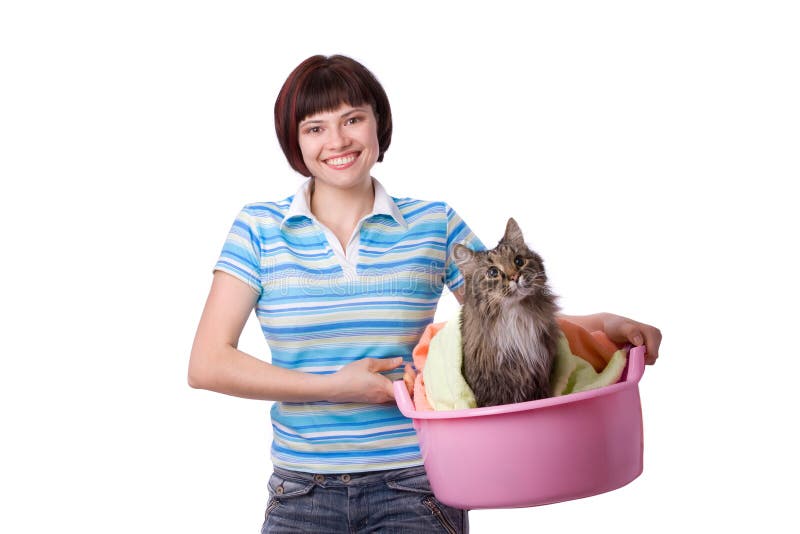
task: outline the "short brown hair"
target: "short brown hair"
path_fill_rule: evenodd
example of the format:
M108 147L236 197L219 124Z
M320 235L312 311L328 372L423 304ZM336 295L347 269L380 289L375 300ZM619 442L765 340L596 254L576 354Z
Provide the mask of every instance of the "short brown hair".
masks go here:
M306 118L317 113L333 111L345 103L354 107L369 103L377 119L377 133L379 145L379 155L377 161L381 161L391 142L392 126L391 109L384 89L372 73L360 63L351 58L340 55L325 56L315 55L305 60L293 70L286 80L276 100L274 112L276 133L282 149L290 165L298 172L307 177L312 176L304 163L298 140L298 124Z

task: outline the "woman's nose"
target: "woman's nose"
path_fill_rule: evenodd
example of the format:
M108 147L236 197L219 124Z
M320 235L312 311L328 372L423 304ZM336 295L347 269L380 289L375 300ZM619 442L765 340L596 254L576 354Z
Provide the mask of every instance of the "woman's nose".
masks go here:
M349 139L344 131L340 128L333 128L330 130L330 134L328 142L331 148L346 147L349 143Z

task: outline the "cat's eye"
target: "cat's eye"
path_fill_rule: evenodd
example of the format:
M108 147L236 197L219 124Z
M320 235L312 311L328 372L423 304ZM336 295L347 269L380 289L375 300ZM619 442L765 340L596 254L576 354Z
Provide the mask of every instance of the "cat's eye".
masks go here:
M514 262L515 266L520 267L524 265L525 261L521 256L516 256L514 260Z
M498 276L499 272L497 268L495 267L491 267L487 270L487 274L490 278L494 278Z

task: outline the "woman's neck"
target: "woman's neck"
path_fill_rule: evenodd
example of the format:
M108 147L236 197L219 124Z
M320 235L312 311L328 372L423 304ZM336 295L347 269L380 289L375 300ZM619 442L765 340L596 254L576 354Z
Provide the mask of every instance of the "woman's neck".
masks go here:
M323 183L312 179L310 199L310 209L317 219L339 236L345 235L349 237L358 222L365 216L372 212L374 201L374 188L371 178L353 188L343 189L327 186Z

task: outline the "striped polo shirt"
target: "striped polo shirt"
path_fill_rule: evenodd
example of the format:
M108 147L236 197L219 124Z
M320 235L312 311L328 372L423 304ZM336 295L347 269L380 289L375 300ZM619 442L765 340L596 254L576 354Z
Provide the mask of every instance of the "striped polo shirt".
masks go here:
M258 293L256 314L271 352L272 364L301 372L324 374L336 372L344 365L367 357L386 358L401 356L410 363L413 348L427 325L431 323L445 283L453 291L464 282L451 256L454 245L459 242L477 251L485 248L455 211L443 202L390 197L378 181L373 179L375 199L372 213L362 219L345 247L310 213L309 180L294 195L280 201L247 204L237 216L215 267L240 279ZM275 402L271 410L273 437L271 456L273 465L287 469L317 473L350 473L408 467L423 464L417 440L411 421L402 415L394 403L384 404L317 402ZM385 375L393 380L402 378L402 367Z

